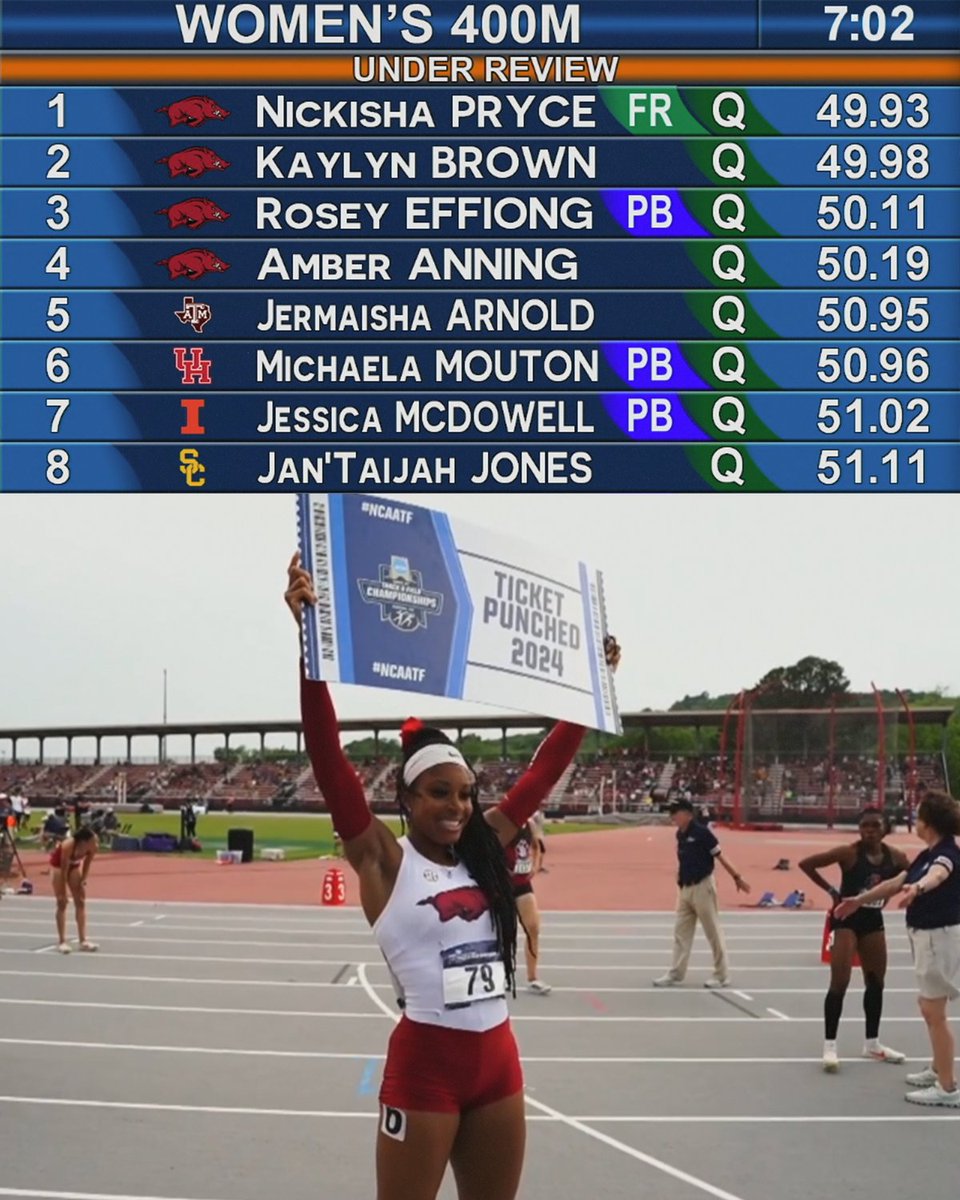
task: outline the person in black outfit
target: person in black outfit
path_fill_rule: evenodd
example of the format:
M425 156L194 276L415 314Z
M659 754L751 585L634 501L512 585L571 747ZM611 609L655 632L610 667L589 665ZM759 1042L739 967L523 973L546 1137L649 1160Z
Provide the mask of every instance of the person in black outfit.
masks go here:
M881 900L859 908L849 917L840 920L835 910L842 898L857 897L879 884L901 874L907 868L907 858L901 851L888 847L883 841L889 829L885 816L879 809L867 808L859 818L860 840L804 858L798 865L814 884L828 892L834 902L830 920L832 936L830 985L824 1001L825 1040L823 1054L823 1069L831 1074L838 1070L837 1034L846 991L849 985L854 955L859 955L864 979L863 1007L866 1021L866 1035L862 1056L880 1062L903 1063L905 1054L880 1044L879 1034L887 960L887 949ZM821 869L835 864L841 868L841 883L839 891L820 874Z
M946 792L927 791L919 805L916 820L916 834L927 846L902 873L861 895L841 902L837 909L837 917L846 918L861 906L901 892L900 908L906 908L906 918L918 988L918 1003L926 1025L932 1049L932 1063L928 1068L907 1076L907 1083L916 1089L906 1093L905 1100L916 1104L960 1109L960 1097L955 1066L955 1042L946 1014L947 1001L960 998L960 848L956 840L960 833L960 804Z

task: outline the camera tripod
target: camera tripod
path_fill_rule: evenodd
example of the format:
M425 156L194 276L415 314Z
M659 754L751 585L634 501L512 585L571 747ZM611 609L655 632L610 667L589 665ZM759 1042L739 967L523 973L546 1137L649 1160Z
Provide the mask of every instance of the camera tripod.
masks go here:
M13 836L13 826L3 819L0 823L0 882L13 876L13 864L16 863L22 879L27 879L27 873L17 848L16 842Z

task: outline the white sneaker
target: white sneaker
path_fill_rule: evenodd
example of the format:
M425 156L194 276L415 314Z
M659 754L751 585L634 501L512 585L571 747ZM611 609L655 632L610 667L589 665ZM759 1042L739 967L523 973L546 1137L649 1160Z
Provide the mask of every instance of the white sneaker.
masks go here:
M652 985L657 988L663 988L676 986L681 982L668 973L653 980Z
M926 1088L906 1093L905 1098L908 1102L925 1106L936 1106L960 1109L960 1088L954 1088L953 1092L948 1092L937 1083Z
M68 954L72 952L72 947L69 943L65 942L59 944L57 948L59 953L64 954Z
M920 1071L906 1075L906 1083L912 1087L924 1089L929 1087L938 1083L938 1078L935 1070L931 1067L927 1067Z
M905 1054L889 1047L880 1045L875 1048L864 1046L862 1053L862 1057L873 1061L897 1064L905 1062Z
M549 995L552 989L551 986L538 979L528 981L527 990L540 995Z
M99 944L88 940L87 940L80 943L80 950L86 952L96 952L99 948Z
M715 977L711 977L704 983L704 987L708 989L722 989L730 987L730 979L724 979L722 980Z
M839 1071L840 1063L837 1051L835 1047L825 1047L822 1060L822 1067L824 1072L829 1073L836 1073Z

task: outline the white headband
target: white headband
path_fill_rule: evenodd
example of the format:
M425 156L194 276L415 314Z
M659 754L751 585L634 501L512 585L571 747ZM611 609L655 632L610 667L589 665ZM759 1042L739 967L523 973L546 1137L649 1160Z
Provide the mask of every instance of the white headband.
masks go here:
M409 787L420 774L434 766L450 763L460 765L469 770L466 762L457 748L448 743L432 743L415 752L406 763L403 769L403 783Z

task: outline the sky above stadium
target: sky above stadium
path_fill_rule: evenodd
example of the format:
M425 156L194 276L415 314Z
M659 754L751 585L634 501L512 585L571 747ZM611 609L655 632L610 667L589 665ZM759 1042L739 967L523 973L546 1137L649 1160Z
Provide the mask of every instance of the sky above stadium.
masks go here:
M955 496L444 496L424 494L418 502L586 561L604 571L610 625L625 649L617 686L622 711L666 707L686 694L732 692L755 683L767 670L811 654L840 661L856 691L879 685L960 691L960 645L956 618L960 590ZM160 721L163 671L168 671L168 717L171 722L293 718L297 710L295 629L282 601L286 563L297 542L294 498L280 496L3 496L0 538L3 685L0 691L0 727ZM481 707L364 688L340 687L335 695L344 717L480 713Z

